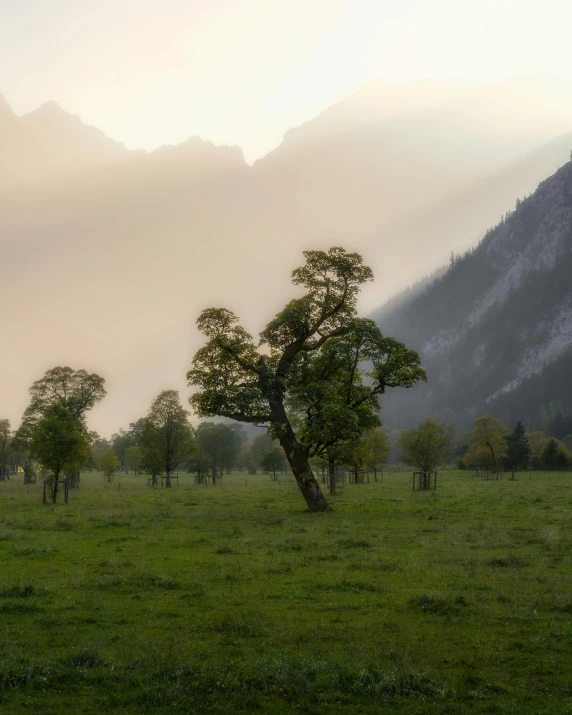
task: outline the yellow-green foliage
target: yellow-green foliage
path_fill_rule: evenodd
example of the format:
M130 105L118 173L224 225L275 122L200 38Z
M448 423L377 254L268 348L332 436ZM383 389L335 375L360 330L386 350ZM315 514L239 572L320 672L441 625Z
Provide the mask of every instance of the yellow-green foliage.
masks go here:
M480 466L495 467L499 464L499 460L507 454L508 444L506 439L508 430L504 424L498 419L487 414L485 414L475 420L474 427L469 440L469 448L464 458L464 462L468 466L476 465Z
M113 475L119 466L119 461L112 447L108 447L102 452L98 459L98 468L105 476L109 476Z

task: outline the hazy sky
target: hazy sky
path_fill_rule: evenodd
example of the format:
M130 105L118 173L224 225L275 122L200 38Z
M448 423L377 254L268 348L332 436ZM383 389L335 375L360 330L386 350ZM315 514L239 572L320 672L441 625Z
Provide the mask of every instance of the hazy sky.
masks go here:
M240 144L250 161L275 146L289 127L300 124L370 79L380 77L390 80L457 77L465 79L495 79L517 74L555 73L572 78L570 43L572 5L568 0L273 0L0 0L0 89L17 113L25 112L50 99L133 148L153 148L164 143L176 143L196 134L219 143Z

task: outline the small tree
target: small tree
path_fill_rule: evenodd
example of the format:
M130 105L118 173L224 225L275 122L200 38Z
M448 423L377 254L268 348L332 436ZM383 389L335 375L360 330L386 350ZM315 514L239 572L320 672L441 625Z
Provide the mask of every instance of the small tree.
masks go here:
M128 471L128 467L125 460L127 451L131 446L134 446L134 439L130 432L120 428L119 432L113 435L111 440L113 449L119 461L119 465L123 471Z
M463 459L463 463L468 467L479 467L489 469L493 469L495 464L491 452L487 447L479 445L474 445L468 448Z
M557 457L558 453L558 442L553 438L549 438L546 442L541 455L542 460L542 464L545 468L550 469L555 469L558 465L558 461Z
M97 469L100 456L104 451L110 447L109 441L104 438L100 438L96 432L92 431L88 433L88 438L90 449L90 455L87 462L87 466L90 472L93 469Z
M105 397L104 379L95 373L89 373L84 370L74 370L67 366L58 366L45 372L44 376L33 383L29 390L31 398L29 406L25 410L21 424L16 434L18 446L24 453L30 454L29 443L32 434L38 422L45 413L48 407L56 404L65 407L77 422L84 434L88 434L85 418L87 413L91 408ZM71 467L67 473L72 478L72 483L79 484L79 469ZM33 464L29 462L24 465L25 472L33 473Z
M344 463L352 469L354 474L354 480L356 484L360 481L359 474L362 473L361 483L363 483L363 472L372 459L373 455L367 442L360 438L351 443L344 445L341 449Z
M285 457L282 450L278 448L275 448L262 455L259 464L261 468L265 471L273 474L273 479L276 480L276 471L278 470L282 471L285 466Z
M264 433L252 439L241 455L241 461L247 469L249 474L256 474L257 469L260 465L260 461L263 455L275 448L276 444L268 434Z
M112 477L120 466L120 462L112 447L108 447L103 450L98 459L98 469L107 477L107 481L110 482Z
M428 416L416 429L403 430L399 438L399 443L402 449L402 461L406 464L417 468L422 472L428 473L434 470L443 463L449 443L449 438L442 424L438 423L432 416Z
M501 458L506 456L508 447L506 436L508 431L505 425L499 420L487 414L485 414L475 420L473 431L469 440L469 452L476 454L478 449L481 448L487 449L490 455L492 468L496 469Z
M56 503L58 487L57 483L62 473L69 470L78 471L89 457L89 446L86 438L77 421L68 409L60 404L53 404L46 408L44 415L40 418L31 436L30 444L33 457L39 462L41 468L50 472L52 502Z
M383 427L381 427L366 431L362 437L362 440L366 447L366 466L372 469L374 474L374 481L377 481L377 471L380 467L382 471L384 466L388 461L390 450L390 443L389 438Z
M0 480L9 479L9 470L10 458L14 448L10 420L6 419L0 419Z
M507 440L508 444L507 457L507 465L509 469L513 469L520 470L525 468L529 464L531 452L527 435L522 422L518 421L511 435Z
M126 449L125 453L124 460L125 467L129 470L133 470L134 474L137 475L141 467L142 461L142 456L140 447L133 445Z
M539 469L542 465L542 452L546 443L547 439L543 431L534 431L527 434L528 441L531 452L531 464L534 469Z
M556 461L556 467L563 470L567 468L572 461L572 455L563 443L558 444L558 448L555 463Z
M349 445L331 445L333 446L328 446L321 451L320 458L327 465L328 471L328 477L329 491L330 495L336 495L336 479L335 472L336 466L344 465L347 461Z
M193 431L188 419L188 413L181 405L178 391L172 390L167 390L160 393L151 405L140 442L144 464L153 471L153 479L156 484L157 471L158 467L165 472L167 488L171 486L171 474L181 463L190 457L193 447Z
M223 472L224 468L228 470L238 462L243 436L242 430L238 430L232 425L222 423L202 422L196 430L196 444L201 455L208 463L212 479L214 484L218 475Z

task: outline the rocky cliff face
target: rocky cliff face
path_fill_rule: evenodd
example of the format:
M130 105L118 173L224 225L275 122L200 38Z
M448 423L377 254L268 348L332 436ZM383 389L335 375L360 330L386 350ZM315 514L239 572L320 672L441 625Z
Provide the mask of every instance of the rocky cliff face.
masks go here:
M572 161L545 181L495 228L489 231L477 248L452 261L448 271L404 304L380 309L375 316L383 331L401 339L420 352L428 370L429 382L405 396L391 395L386 398L386 421L398 424L412 422L427 413L437 413L444 419L466 426L478 414L486 410L510 422L523 418L532 427L542 428L550 420L572 412Z

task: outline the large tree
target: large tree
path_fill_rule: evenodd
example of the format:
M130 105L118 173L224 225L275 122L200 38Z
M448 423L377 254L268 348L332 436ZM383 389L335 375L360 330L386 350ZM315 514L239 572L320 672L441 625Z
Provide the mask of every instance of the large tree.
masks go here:
M50 473L51 489L51 496L53 503L57 501L58 481L63 472L74 470L79 470L89 457L89 443L77 420L67 407L57 403L47 407L35 426L31 435L30 444L31 453L43 469Z
M141 437L140 446L142 450L143 462L147 467L155 467L160 465L161 471L165 472L167 488L171 486L171 475L181 463L189 458L193 447L193 431L188 419L188 413L181 404L178 391L172 390L167 390L160 393L151 405ZM154 473L153 477L155 481L158 474Z
M305 289L305 294L290 301L261 333L258 347L230 310L210 308L202 312L196 323L208 342L196 353L188 378L189 385L200 389L189 400L199 416L222 416L249 423L268 426L272 436L279 440L304 498L311 511L326 511L329 506L311 470L309 459L331 446L355 438L365 426L380 395L389 387L410 387L425 376L418 355L394 339L383 336L373 321L357 318L356 303L361 284L373 279L371 270L363 264L362 257L335 246L328 251L305 251L306 264L292 272L292 283Z
M404 463L417 468L422 472L430 472L442 464L445 458L449 442L449 438L444 426L430 415L416 428L403 430L399 438L399 443L402 449L402 454L401 458Z

